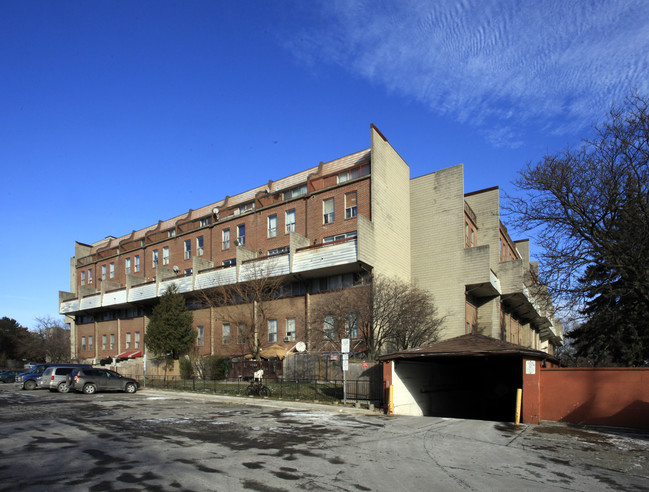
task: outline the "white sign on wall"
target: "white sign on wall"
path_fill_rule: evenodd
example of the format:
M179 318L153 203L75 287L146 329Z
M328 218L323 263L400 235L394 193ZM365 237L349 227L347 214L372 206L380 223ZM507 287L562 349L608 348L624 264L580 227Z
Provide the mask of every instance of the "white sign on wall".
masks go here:
M526 360L526 374L532 374L532 375L536 373L536 361L532 360Z

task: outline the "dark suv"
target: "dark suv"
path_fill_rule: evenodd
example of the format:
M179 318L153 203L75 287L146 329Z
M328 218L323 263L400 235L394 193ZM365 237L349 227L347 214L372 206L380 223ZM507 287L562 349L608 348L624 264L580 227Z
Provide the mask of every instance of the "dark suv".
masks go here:
M111 370L98 368L92 368L90 369L78 369L73 371L67 378L68 385L70 389L88 394L93 394L99 391L123 391L127 393L135 393L139 387L139 383L137 380L123 376L116 372Z

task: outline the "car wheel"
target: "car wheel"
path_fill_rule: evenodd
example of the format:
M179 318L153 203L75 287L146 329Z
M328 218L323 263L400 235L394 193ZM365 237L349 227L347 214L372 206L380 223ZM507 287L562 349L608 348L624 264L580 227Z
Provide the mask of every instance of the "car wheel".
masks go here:
M128 393L135 393L137 389L135 384L133 383L127 383L125 386L125 392Z
M36 387L36 382L33 380L29 380L24 383L24 389L29 390L34 390Z
M66 382L61 382L57 387L57 391L60 393L65 393L69 392L69 387Z
M88 383L89 384L85 384L83 388L83 392L86 394L92 394L96 393L97 388L96 387L94 384Z

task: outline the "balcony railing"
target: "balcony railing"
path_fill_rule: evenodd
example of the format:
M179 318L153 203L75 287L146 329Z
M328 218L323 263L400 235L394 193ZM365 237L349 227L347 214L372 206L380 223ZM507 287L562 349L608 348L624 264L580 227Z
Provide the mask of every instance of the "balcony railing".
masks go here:
M242 262L240 269L228 267L219 267L194 272L190 275L182 277L174 277L106 292L63 301L60 305L60 314L74 314L89 309L95 309L107 306L115 307L131 303L153 299L162 295L173 282L181 293L185 293L248 280L262 276L284 276L289 274L320 270L347 264L355 264L358 260L356 237L342 240L298 249L294 252L252 259Z

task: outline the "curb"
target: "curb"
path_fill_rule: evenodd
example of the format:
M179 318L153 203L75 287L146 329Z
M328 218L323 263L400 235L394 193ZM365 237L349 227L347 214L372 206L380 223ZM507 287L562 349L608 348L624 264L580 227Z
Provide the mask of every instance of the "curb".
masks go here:
M149 395L160 395L188 399L213 400L234 404L250 405L279 408L284 408L325 411L333 413L343 413L369 415L383 415L383 411L379 409L358 408L340 405L332 405L313 402L282 400L278 400L254 397L244 397L220 395L216 394L169 391L156 389L139 388L138 393Z

